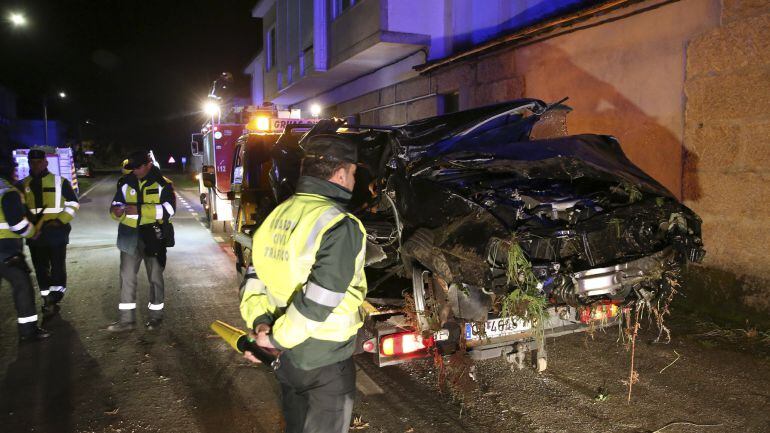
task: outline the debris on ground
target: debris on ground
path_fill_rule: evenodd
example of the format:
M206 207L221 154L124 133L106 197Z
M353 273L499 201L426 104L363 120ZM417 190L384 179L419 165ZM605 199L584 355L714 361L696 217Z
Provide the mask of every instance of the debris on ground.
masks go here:
M675 350L674 351L675 356L676 354L676 359L675 359L669 364L662 369L660 370L659 374L662 374L663 372L664 371L675 363L680 359L681 355Z
M661 432L671 426L678 425L686 425L700 427L716 427L724 425L720 423L718 424L699 424L687 421L679 421L675 422L671 422L656 430L651 433L657 433Z
M362 416L358 416L354 417L353 421L350 427L350 430L361 430L365 429L369 427L369 423L364 421L363 422Z

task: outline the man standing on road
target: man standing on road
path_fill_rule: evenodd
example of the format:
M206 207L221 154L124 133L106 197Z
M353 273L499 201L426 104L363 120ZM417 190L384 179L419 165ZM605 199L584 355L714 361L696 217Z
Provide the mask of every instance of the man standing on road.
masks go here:
M10 283L16 310L20 342L40 340L50 337L48 332L37 325L38 318L36 312L33 287L30 277L30 271L23 254L23 245L22 238L29 238L35 234L35 226L26 218L27 208L24 203L22 194L13 186L14 170L15 165L9 151L0 148L0 277Z
M40 228L40 232L33 238L27 240L43 303L42 310L44 318L56 314L59 310L59 303L67 290L66 257L66 250L71 229L70 223L79 208L78 199L68 179L49 173L46 153L39 149L32 149L28 155L30 175L21 181L20 185L36 226Z
M107 330L113 332L132 331L135 327L137 274L142 261L144 261L150 285L149 302L149 317L145 327L150 330L156 329L161 325L164 305L164 286L163 273L166 262L166 248L169 234L170 218L174 215L176 207L176 198L171 181L161 175L160 170L154 166L152 160L147 152L134 152L129 157L125 168L132 171L119 180L110 211L112 217L119 222L117 245L120 251L120 281L121 289L118 321L108 326Z
M355 393L355 367L352 357L357 330L362 326L361 308L367 289L364 272L365 230L360 221L345 209L351 197L355 179L357 148L349 139L337 134L323 134L308 138L296 193L271 212L253 237L253 271L244 282L240 309L247 326L254 329L257 345L282 351L275 373L281 385L282 407L288 433L303 432L348 432ZM260 362L249 352L245 352L245 357L253 362Z

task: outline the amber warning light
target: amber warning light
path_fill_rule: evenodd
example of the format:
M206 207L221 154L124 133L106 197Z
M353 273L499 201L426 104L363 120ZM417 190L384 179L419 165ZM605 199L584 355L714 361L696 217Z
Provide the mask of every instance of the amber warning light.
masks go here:
M270 131L270 118L263 116L253 116L250 120L246 128L250 130L263 131Z

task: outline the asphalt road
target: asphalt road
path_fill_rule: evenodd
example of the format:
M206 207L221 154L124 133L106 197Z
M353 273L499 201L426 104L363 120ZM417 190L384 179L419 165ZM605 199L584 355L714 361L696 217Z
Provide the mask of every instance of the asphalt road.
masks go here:
M115 186L115 176L98 179L82 196L80 213L74 222L68 255L69 287L60 316L44 324L54 335L46 342L17 346L14 314L7 282L0 290L0 432L282 432L277 385L271 373L242 359L207 328L217 318L242 327L237 308L238 277L227 245L214 239L201 222L203 215L193 190L181 190L175 222L177 245L169 251L166 273L166 317L162 329L150 332L140 327L133 333L113 335L104 328L117 318L119 253L114 245L118 227L106 214ZM357 358L359 371L354 431L371 432L651 432L663 428L665 432L770 431L770 364L767 358L715 342L706 343L690 334L676 334L671 345L651 345L643 335L637 348L637 367L640 377L629 405L623 380L628 378L628 356L615 331L611 330L589 337L580 334L549 342L550 369L540 375L531 370L512 372L503 360L488 361L477 364L475 387L463 395L438 390L435 370L429 360L404 367L376 368L367 357ZM138 306L147 305L147 284L141 270ZM146 309L139 309L139 318L146 317Z

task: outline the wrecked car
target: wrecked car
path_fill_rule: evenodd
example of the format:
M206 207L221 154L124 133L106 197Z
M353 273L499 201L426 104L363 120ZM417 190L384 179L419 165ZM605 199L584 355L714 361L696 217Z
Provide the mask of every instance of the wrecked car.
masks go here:
M344 124L334 120L322 121L307 132L287 131L260 159L266 185L258 186L262 208L241 225L235 239L249 249L249 236L269 209L290 195L298 177L302 141L313 134L334 132L347 135L358 143L360 164L351 208L367 229L367 320L359 339L359 350L372 353L380 366L426 356L464 351L476 359L503 356L520 363L527 352L538 369L546 368L545 339L611 324L632 306L646 307L661 316L676 291L678 270L688 262L700 262L704 256L699 217L627 158L615 138L604 135L568 135L566 125L567 106L528 98L386 127Z

